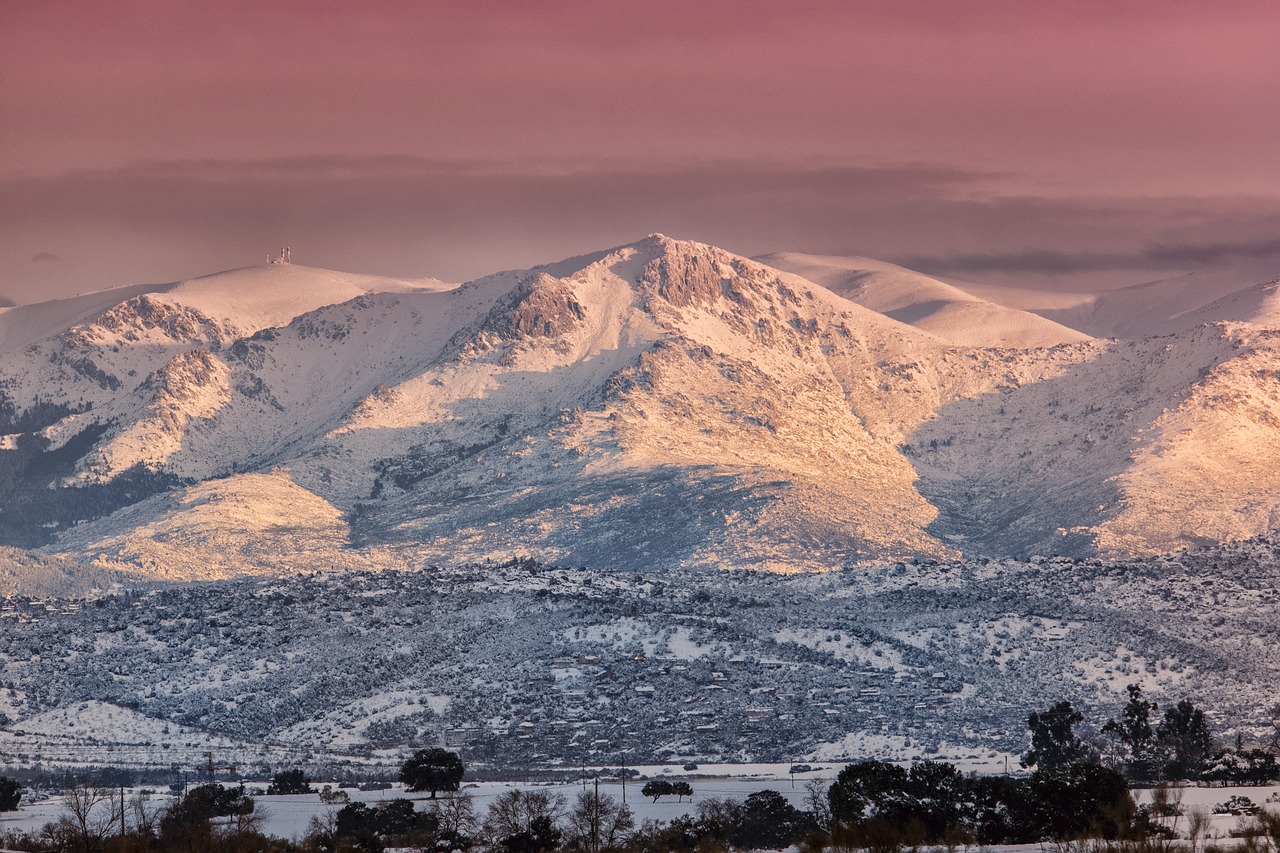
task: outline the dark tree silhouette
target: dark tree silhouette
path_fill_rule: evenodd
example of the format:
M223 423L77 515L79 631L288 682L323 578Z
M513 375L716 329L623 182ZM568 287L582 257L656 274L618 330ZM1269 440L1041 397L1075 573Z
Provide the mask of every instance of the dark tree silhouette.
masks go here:
M1167 779L1198 779L1213 751L1213 741L1203 711L1185 699L1174 706L1166 709L1163 720L1158 728L1156 736L1166 758L1164 774Z
M642 795L648 797L652 797L655 804L661 796L668 795L675 793L673 784L665 780L653 780L646 783L641 790Z
M301 769L293 769L276 773L266 792L271 795L288 795L312 793L313 791L307 778Z
M1074 725L1083 722L1084 716L1074 709L1069 701L1063 700L1042 713L1032 713L1028 719L1031 743L1030 750L1020 759L1023 767L1035 767L1049 772L1083 760L1088 756L1088 748L1074 732Z
M458 791L465 771L463 763L457 754L437 747L418 751L401 766L400 780L410 792L430 791L432 800L439 791Z
M1121 719L1108 721L1102 728L1102 732L1115 735L1125 747L1129 754L1126 772L1129 778L1136 781L1153 781L1160 773L1160 760L1156 752L1155 734L1150 723L1151 712L1158 709L1158 704L1143 699L1140 685L1130 684L1127 688L1129 699L1122 710Z
M5 777L0 777L0 812L13 811L18 809L21 799L21 795L20 784L15 780Z

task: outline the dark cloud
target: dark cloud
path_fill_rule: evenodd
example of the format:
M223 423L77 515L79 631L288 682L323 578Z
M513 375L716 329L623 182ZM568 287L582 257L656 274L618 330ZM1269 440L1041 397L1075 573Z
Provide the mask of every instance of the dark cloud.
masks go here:
M1205 265L1227 262L1238 259L1261 258L1280 254L1280 237L1269 237L1251 241L1240 242L1236 241L1199 245L1195 244L1154 246L1144 252L1144 256L1150 260L1162 263L1187 263Z
M58 254L42 251L35 254L32 258L32 262L36 263L49 262L57 262L63 260Z
M1155 270L1218 263L1267 254L1280 243L1280 200L1249 198L1060 198L1001 195L1007 175L938 165L728 160L569 163L559 162L451 161L398 157L301 157L254 160L155 161L114 169L0 180L0 257L31 257L55 239L64 258L94 258L93 267L72 262L33 265L0 286L24 300L115 285L177 279L259 262L263 253L287 241L300 263L405 277L431 276L460 281L503 269L529 266L632 241L652 231L708 242L747 255L776 250L868 255L941 274L991 274L1025 276Z
M1190 243L1181 245L1151 245L1136 252L1108 252L1035 250L1007 253L980 253L949 256L909 255L897 259L903 266L943 274L1021 273L1044 274L1081 273L1114 270L1163 270L1172 267L1203 267L1225 264L1241 260L1274 257L1280 258L1280 237L1265 237L1245 242Z
M886 166L820 163L798 166L735 161L657 163L639 167L613 162L569 166L551 161L520 166L499 161L447 162L411 157L300 157L247 161L149 162L113 170L83 170L58 176L0 180L0 247L27 256L56 234L67 256L96 258L94 271L67 265L57 286L77 290L163 278L178 278L255 262L262 252L286 239L295 247L295 258L317 265L405 276L431 275L460 281L505 268L531 265L630 241L656 230L702 240L748 254L784 246L810 248L848 243L851 233L885 229L909 207L927 207L998 176L923 164Z

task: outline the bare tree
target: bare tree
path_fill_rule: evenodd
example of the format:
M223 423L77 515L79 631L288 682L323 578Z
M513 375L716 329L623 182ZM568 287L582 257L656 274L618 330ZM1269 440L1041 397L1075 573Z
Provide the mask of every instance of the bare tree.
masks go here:
M1154 818L1161 821L1171 834L1167 838L1157 834L1145 839L1146 846L1154 853L1179 849L1181 845L1172 840L1179 836L1179 825L1184 813L1182 806L1182 789L1173 787L1163 782L1156 785L1151 791L1151 810ZM1194 849L1194 838L1191 843Z
M62 801L67 814L61 820L68 822L78 853L100 853L106 841L120 824L123 817L123 797L117 802L115 789L82 782L74 782L64 790Z
M595 853L602 850L611 850L621 846L625 837L636 825L630 808L609 796L583 790L578 796L568 816L568 841L574 848Z
M271 816L271 812L264 808L256 807L252 812L234 813L227 817L222 830L224 835L240 836L248 834L258 834Z
M150 849L150 841L158 834L161 807L152 803L147 792L139 792L130 797L127 804L127 809L132 818L133 833L139 842L139 849L145 852Z
M1190 845L1190 853L1197 853L1201 848L1210 827L1210 812L1205 806L1195 806L1188 809L1187 814L1187 834Z
M523 790L517 788L504 792L493 801L486 815L483 825L483 833L491 846L496 847L505 839L526 834L540 836L547 830L552 830L564 815L565 800L561 794L537 790Z
M813 818L815 823L824 831L828 831L831 825L832 819L830 804L828 797L828 783L820 779L812 779L805 784L805 803L808 811Z
M324 812L310 817L304 838L309 844L319 846L331 844L337 833L336 810L327 808Z
M1267 747L1273 754L1280 754L1280 703L1276 703L1269 707L1267 711L1267 720L1272 729L1270 736L1267 743Z
M475 810L473 798L469 794L458 792L444 792L442 796L431 803L431 809L439 821L439 827L442 832L452 833L461 836L468 836L474 833L478 825L478 820Z

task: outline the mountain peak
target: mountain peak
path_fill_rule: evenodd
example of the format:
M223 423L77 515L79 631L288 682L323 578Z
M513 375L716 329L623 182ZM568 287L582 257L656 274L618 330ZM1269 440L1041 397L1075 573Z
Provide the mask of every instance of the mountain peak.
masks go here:
M27 306L0 314L0 331L20 311L44 312L43 333L19 348L0 337L0 448L51 454L38 465L0 452L0 477L38 504L27 517L0 513L0 528L87 555L107 553L111 533L132 541L181 518L167 498L93 526L94 541L72 534L75 507L116 508L182 482L272 472L281 495L312 494L336 537L412 551L415 560L476 559L518 553L609 568L732 565L796 569L951 553L961 546L992 555L1096 547L1143 552L1181 541L1177 517L1148 523L1147 516L1179 495L1214 494L1203 514L1240 518L1231 535L1273 527L1275 469L1257 460L1280 457L1276 391L1280 338L1229 339L1217 328L1168 340L1033 347L1013 333L1052 323L992 304L937 279L863 259L790 255L751 260L705 244L654 233L632 243L526 270L498 273L457 288L281 264L251 267L65 305ZM1239 304L1252 317L1271 304L1277 288L1260 286ZM209 499L210 526L237 523L227 501ZM1211 440L1222 472L1187 463ZM57 490L74 481L102 492L101 502ZM1160 534L1138 541L1135 524ZM56 472L40 481L26 471Z

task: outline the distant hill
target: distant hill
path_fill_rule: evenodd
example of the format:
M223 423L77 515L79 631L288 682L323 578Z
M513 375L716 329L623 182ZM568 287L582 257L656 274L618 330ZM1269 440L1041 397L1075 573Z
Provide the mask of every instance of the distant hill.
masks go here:
M178 585L81 601L16 599L0 603L6 688L0 692L0 748L12 762L57 767L87 763L193 767L208 749L246 773L281 766L326 767L325 773L396 767L412 749L444 742L471 766L564 767L723 762L943 759L997 774L1026 747L1026 716L1067 698L1086 713L1086 733L1119 716L1130 683L1165 708L1187 698L1206 710L1219 741L1253 744L1272 735L1265 712L1275 701L1280 631L1273 617L1280 571L1275 538L1261 539L1133 562L1050 560L909 563L818 574L665 571L611 572L546 567L526 562L423 568L412 572L325 572L281 578Z
M1265 328L1277 327L1276 307L1266 296L1280 275L1280 270L1271 261L1259 260L1226 270L1194 271L1175 277L1120 288L1090 292L1068 292L1009 287L967 282L954 282L955 286L975 297L1008 307L1033 313L1093 336L1131 340L1186 332L1204 323L1243 322Z
M801 275L854 302L935 335L952 343L966 346L1031 348L1086 341L1089 335L1034 314L983 300L958 287L901 267L865 258L810 255L795 253L775 253L756 258L763 263Z

